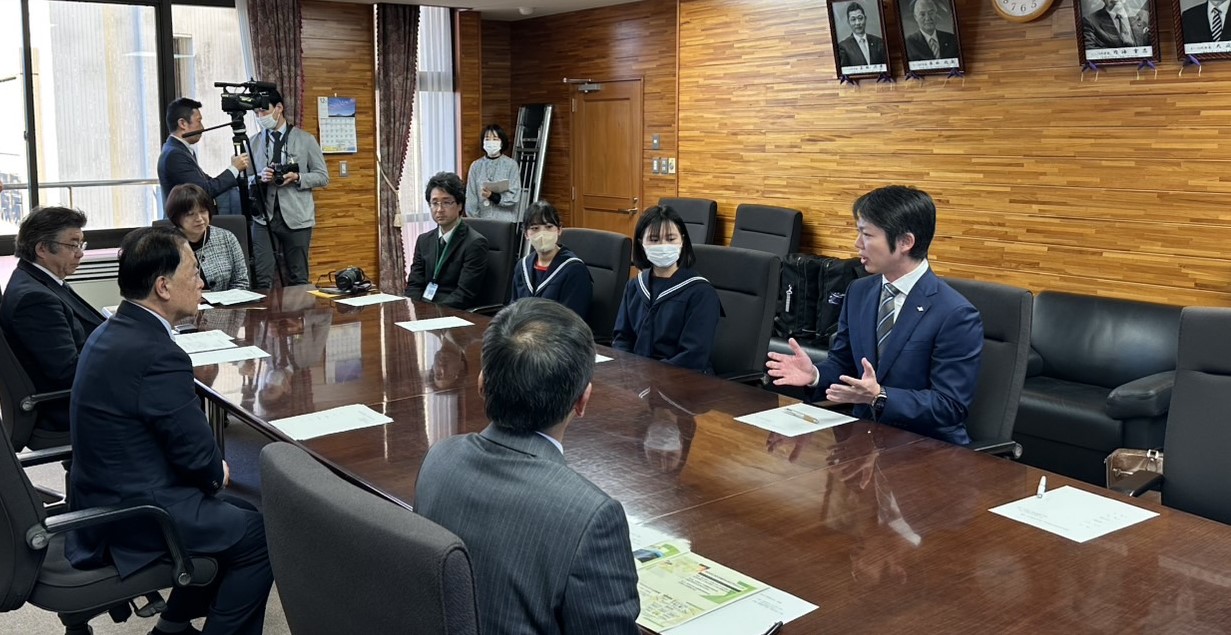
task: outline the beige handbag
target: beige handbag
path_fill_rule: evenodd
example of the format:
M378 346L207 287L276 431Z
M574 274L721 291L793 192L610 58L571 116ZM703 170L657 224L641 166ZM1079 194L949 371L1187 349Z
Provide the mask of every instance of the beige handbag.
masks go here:
M1164 454L1162 450L1152 449L1147 450L1122 448L1114 451L1105 459L1107 488L1111 488L1133 473L1142 470L1163 474Z

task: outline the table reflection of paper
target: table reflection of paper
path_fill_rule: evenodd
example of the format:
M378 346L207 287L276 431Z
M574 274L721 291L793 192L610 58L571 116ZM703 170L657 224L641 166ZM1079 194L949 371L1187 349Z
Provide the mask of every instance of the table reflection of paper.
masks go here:
M382 303L407 300L407 297L382 293L368 295L336 300L337 303L356 307L360 307L365 306Z
M259 300L266 297L262 294L240 289L233 289L225 291L207 292L202 293L202 298L207 302L214 305L228 305L237 304Z
M270 424L279 429L296 440L303 440L358 429L392 423L391 418L364 405L354 404L308 414L271 421Z
M1155 517L1160 514L1139 507L1069 486L1048 491L1040 498L1034 495L990 509L994 513L1036 527L1077 542L1082 543Z
M833 427L857 420L851 417L813 406L800 403L750 414L735 418L735 420L753 425L785 436L792 437Z
M255 346L247 346L245 347L231 348L191 354L192 366L199 366L224 363L269 357L270 354Z
M220 330L211 330L192 333L177 334L174 339L175 343L186 352L190 354L227 348L233 348L237 346L232 340L231 336Z
M434 318L410 321L397 322L396 325L412 332L419 332L469 326L474 324L459 317L450 316L448 317Z

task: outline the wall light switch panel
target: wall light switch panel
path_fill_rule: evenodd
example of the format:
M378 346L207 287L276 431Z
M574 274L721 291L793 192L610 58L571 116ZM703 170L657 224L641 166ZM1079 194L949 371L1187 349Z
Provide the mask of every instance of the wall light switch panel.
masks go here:
M667 167L666 174L676 174L676 162L674 157L666 159L667 163Z
M652 174L660 174L660 161L658 157L654 157L652 160Z
M349 169L347 161L340 161L339 166L339 173L340 177L349 177Z

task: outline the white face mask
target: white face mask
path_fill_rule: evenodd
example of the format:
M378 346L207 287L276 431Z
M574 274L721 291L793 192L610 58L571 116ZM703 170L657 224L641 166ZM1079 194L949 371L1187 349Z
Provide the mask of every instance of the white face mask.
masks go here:
M257 116L257 122L260 127L267 130L275 129L277 121L275 117L271 114Z
M558 231L548 231L544 230L531 237L530 242L532 246L537 252L542 253L551 252L555 250L558 242Z
M483 143L483 149L488 155L494 157L500 154L502 147L501 141L497 140L485 140Z
M643 245L648 260L656 267L665 268L669 267L677 263L680 257L681 249L681 245Z

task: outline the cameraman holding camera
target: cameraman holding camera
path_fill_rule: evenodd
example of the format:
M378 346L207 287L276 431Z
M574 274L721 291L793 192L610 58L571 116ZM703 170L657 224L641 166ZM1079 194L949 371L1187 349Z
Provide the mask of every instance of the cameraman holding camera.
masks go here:
M254 109L262 131L250 137L252 163L259 171L254 180L253 196L256 202L252 227L252 244L255 274L254 289L272 289L274 279L275 251L281 252L282 261L280 270L288 273L285 286L307 284L309 277L308 259L312 229L315 224L315 209L312 189L328 186L329 177L320 146L312 135L288 122L284 116L283 98L275 89L267 92L269 108Z
M170 133L162 149L157 166L162 197L164 201L175 186L186 183L198 185L213 199L218 199L220 209L229 210L231 206L227 196L231 190L237 186L237 178L240 172L246 170L250 165L248 155L242 154L232 158L230 167L213 179L200 168L194 147L200 140L204 127L200 110L203 104L188 98L179 98L169 104L166 113L166 120Z

